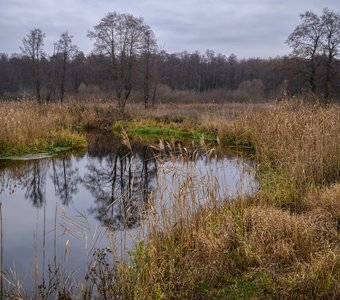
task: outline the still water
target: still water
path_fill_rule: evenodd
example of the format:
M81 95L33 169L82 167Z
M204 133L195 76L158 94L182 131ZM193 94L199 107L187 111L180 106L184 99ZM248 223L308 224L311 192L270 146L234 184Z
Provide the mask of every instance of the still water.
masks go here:
M195 159L165 156L156 158L154 152L146 144L134 143L130 151L119 139L105 134L93 133L88 136L89 146L86 152L75 154L65 154L37 160L10 162L0 161L0 200L2 205L3 269L6 279L11 282L18 280L27 288L37 285L42 278L47 276L49 266L60 265L62 269L76 279L84 276L95 249L108 247L116 249L116 254L122 257L145 235L145 229L141 226L151 213L161 215L158 219L162 227L162 217L167 211L196 209L211 197L224 201L240 194L250 194L257 188L250 161L226 154L212 155L196 153ZM176 199L183 197L193 202L187 207L176 204Z

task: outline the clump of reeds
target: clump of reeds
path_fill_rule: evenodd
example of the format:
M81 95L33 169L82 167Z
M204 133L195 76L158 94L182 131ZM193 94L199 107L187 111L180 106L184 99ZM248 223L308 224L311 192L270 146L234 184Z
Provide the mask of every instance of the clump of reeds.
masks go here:
M246 294L250 297L267 298L327 298L334 299L340 296L339 281L339 258L340 252L337 225L331 218L327 218L329 211L325 212L316 218L314 208L303 214L298 214L267 206L256 204L250 198L219 206L202 208L188 218L183 217L171 227L161 228L157 226L151 227L149 238L134 250L132 265L118 265L115 279L116 285L114 290L125 299L191 299L212 298L222 296L233 299ZM320 193L333 203L337 198L326 191ZM319 195L308 196L315 200Z
M28 153L41 152L50 150L56 147L69 147L73 148L82 147L86 144L85 138L80 134L78 129L85 128L93 128L104 127L112 124L119 116L113 105L108 103L72 102L63 104L55 103L41 105L32 100L23 100L19 101L0 101L0 156L7 156Z
M299 203L305 193L320 186L339 180L340 176L340 107L336 104L325 107L317 103L313 104L307 104L297 98L285 101L264 105L259 108L249 107L240 112L236 118L223 118L222 108L217 114L221 117L213 118L209 115L203 118L201 126L207 130L216 132L220 139L230 136L245 141L249 141L255 149L254 156L258 164L258 170L257 174L262 188L277 205L288 207L294 210L301 209L302 203Z
M277 104L272 106L262 112L248 116L246 120L247 131L256 145L256 157L259 164L259 176L263 189L270 192L270 196L278 203L284 206L288 206L294 209L301 209L299 201L305 192L323 185L339 180L340 176L340 109L337 105L326 107L318 105L307 105L301 102L293 101Z

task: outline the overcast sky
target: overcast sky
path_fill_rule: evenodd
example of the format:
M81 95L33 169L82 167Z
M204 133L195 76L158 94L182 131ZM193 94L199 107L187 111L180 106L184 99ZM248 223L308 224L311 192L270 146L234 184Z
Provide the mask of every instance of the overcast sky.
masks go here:
M286 38L300 21L299 14L307 10L311 10L319 14L325 6L340 12L340 0L206 0L41 0L0 0L0 52L11 53L19 52L23 37L30 29L39 28L46 33L45 52L51 52L54 42L58 40L61 32L68 30L70 34L74 35L74 41L83 52L88 53L92 50L92 43L86 36L88 30L92 28L108 12L112 11L132 13L136 16L143 17L145 21L155 32L159 45L168 52L178 52L186 50L190 52L197 50L204 52L209 49L228 55L234 52L239 58L258 57L273 57L290 53L285 43Z

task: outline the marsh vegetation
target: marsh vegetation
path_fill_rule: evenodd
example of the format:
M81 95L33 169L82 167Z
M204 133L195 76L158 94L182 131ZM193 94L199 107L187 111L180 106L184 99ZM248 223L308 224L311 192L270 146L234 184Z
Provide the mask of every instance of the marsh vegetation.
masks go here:
M126 106L126 113L122 115L108 103L66 103L62 105L37 105L31 102L2 103L2 111L15 106L16 121L24 122L29 114L41 114L41 118L33 118L23 126L9 120L6 141L13 141L12 153L21 155L30 144L30 140L15 139L30 132L37 142L48 138L44 129L49 127L52 132L66 131L84 141L87 147L72 156L65 154L42 160L17 162L3 161L1 170L5 265L3 277L7 295L27 298L38 297L44 299L57 296L61 299L80 298L162 299L203 298L229 299L250 298L337 298L339 294L339 239L340 115L338 106L304 103L301 98L287 101L259 105L225 104L182 104L158 106L154 111L144 111L135 104ZM26 223L24 228L32 230L27 239L31 246L31 263L27 259L27 246L15 246L19 240L11 223L15 215ZM29 269L35 281L27 283L21 275L23 266ZM9 246L26 252L14 251L16 258L9 258ZM98 133L88 132L89 128L102 129ZM12 193L18 198L8 203ZM108 132L120 133L118 139ZM22 211L33 217L21 217ZM6 226L11 226L11 232L6 233Z

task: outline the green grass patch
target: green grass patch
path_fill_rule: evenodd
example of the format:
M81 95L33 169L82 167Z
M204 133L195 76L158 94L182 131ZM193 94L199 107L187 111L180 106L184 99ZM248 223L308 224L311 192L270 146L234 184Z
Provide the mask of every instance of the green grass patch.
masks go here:
M221 286L209 289L206 285L205 287L204 294L210 299L222 300L223 299L235 300L242 299L264 299L270 296L271 289L274 289L275 284L268 274L261 272L259 272L247 277L243 276L239 276L221 285Z
M202 138L207 141L216 141L217 136L199 129L192 129L184 128L178 125L170 124L166 124L160 123L152 119L147 120L137 121L121 121L116 123L113 127L113 131L118 134L121 134L124 129L130 138L139 139L151 141L157 141L160 139L169 140L167 139L187 140L191 140L198 141Z
M203 129L198 126L197 128L190 128L189 125L184 125L180 123L164 123L154 119L144 119L142 120L118 121L112 128L113 132L119 135L124 131L127 133L130 138L148 141L155 142L161 139L164 140L169 140L174 139L182 142L191 141L198 142L202 140L206 142L215 144L219 143L226 146L255 149L253 143L245 138L232 133L228 133L221 137L218 136L216 132L208 131Z

